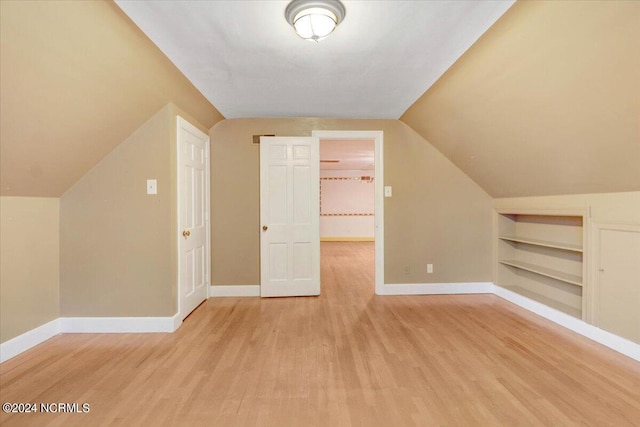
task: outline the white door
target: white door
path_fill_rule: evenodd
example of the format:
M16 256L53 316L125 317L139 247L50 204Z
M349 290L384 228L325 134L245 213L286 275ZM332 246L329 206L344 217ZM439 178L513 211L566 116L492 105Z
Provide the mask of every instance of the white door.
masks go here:
M185 318L203 301L207 298L207 289L209 281L210 260L209 254L209 139L205 134L178 116L178 206L179 276L179 304L181 319Z
M602 329L612 332L623 337L640 343L640 232L610 229L600 229L599 234L599 269L598 273L599 325Z
M261 266L261 297L320 295L319 184L319 139L315 137L262 137L260 144L260 170Z

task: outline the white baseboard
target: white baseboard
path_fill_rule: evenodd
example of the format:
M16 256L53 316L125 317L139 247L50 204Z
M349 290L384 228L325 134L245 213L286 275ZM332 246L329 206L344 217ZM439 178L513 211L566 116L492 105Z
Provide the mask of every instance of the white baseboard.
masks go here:
M64 317L56 319L0 344L0 363L4 362L60 333L171 333L178 329L182 323L181 317L177 314L171 317L73 317L75 318Z
M175 331L179 327L182 322L176 320L180 318L177 314L170 317L66 317L60 318L60 332L65 333L170 333Z
M484 294L493 292L493 284L489 282L472 282L470 283L421 283L399 284L384 284L381 295L423 295L446 294Z
M209 297L253 297L260 296L260 285L242 285L240 286L210 286Z
M421 295L444 294L477 294L492 293L527 310L636 360L640 361L640 345L589 324L583 321L511 291L486 282L471 283L398 284L384 284L382 295ZM133 317L89 318L81 317L56 319L0 344L0 364L60 333L151 333L174 332L182 323L181 317L177 314L170 317ZM210 297L227 297L260 296L260 285L250 285L248 286L211 286Z
M494 284L492 293L508 301L566 328L640 362L640 344L638 344L589 324L581 320L511 291Z
M176 313L172 318L172 325L173 329L169 332L174 332L182 325L183 321L183 319L181 315L180 317L180 313Z
M49 322L0 344L0 363L10 359L27 350L47 340L60 333L60 323L58 318Z

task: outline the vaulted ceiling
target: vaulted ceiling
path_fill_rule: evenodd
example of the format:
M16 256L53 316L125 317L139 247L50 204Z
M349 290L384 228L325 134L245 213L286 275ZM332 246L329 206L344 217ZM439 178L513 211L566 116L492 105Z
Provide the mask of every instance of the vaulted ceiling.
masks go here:
M525 1L517 3L400 118L412 127L494 197L640 191L640 1Z
M117 0L115 1L226 118L273 117L390 118L396 119L416 100L510 7L514 0L490 1L377 1L343 0L346 10L345 19L328 38L316 44L299 38L285 19L284 12L289 1L158 1L152 2Z
M413 1L345 1L348 17L332 36L317 45L298 39L282 16L286 1L146 2L120 3L143 28L143 33L113 1L66 1L0 2L0 94L0 180L2 195L58 197L154 113L171 101L208 128L225 117L260 116L400 117L494 197L640 190L640 37L640 2L610 1L427 2ZM241 36L240 24L248 20L254 31ZM191 21L184 29L173 28L185 18Z
M0 185L2 195L58 197L143 123L169 102L179 105L208 128L223 118L218 112L161 52L147 38L114 3L107 1L55 1L0 1Z

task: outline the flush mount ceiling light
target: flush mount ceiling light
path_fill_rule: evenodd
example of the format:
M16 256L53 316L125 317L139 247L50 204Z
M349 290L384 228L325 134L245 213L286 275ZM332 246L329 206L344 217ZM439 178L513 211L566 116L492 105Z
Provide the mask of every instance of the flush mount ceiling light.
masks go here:
M285 11L285 16L287 20L294 28L299 36L306 40L317 42L327 37L344 18L346 13L344 5L338 0L293 0L287 7Z

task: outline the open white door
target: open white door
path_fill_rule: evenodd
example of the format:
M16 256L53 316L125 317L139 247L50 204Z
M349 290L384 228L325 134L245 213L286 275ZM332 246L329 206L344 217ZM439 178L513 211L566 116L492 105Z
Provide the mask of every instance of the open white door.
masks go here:
M209 281L210 262L209 253L209 140L208 136L178 116L177 140L178 144L178 218L179 230L178 243L179 259L179 301L180 315L182 319L186 318L199 304L207 298L207 288Z
M266 297L319 295L320 291L319 181L319 139L315 137L262 137L260 144L260 170L261 266L261 296Z

